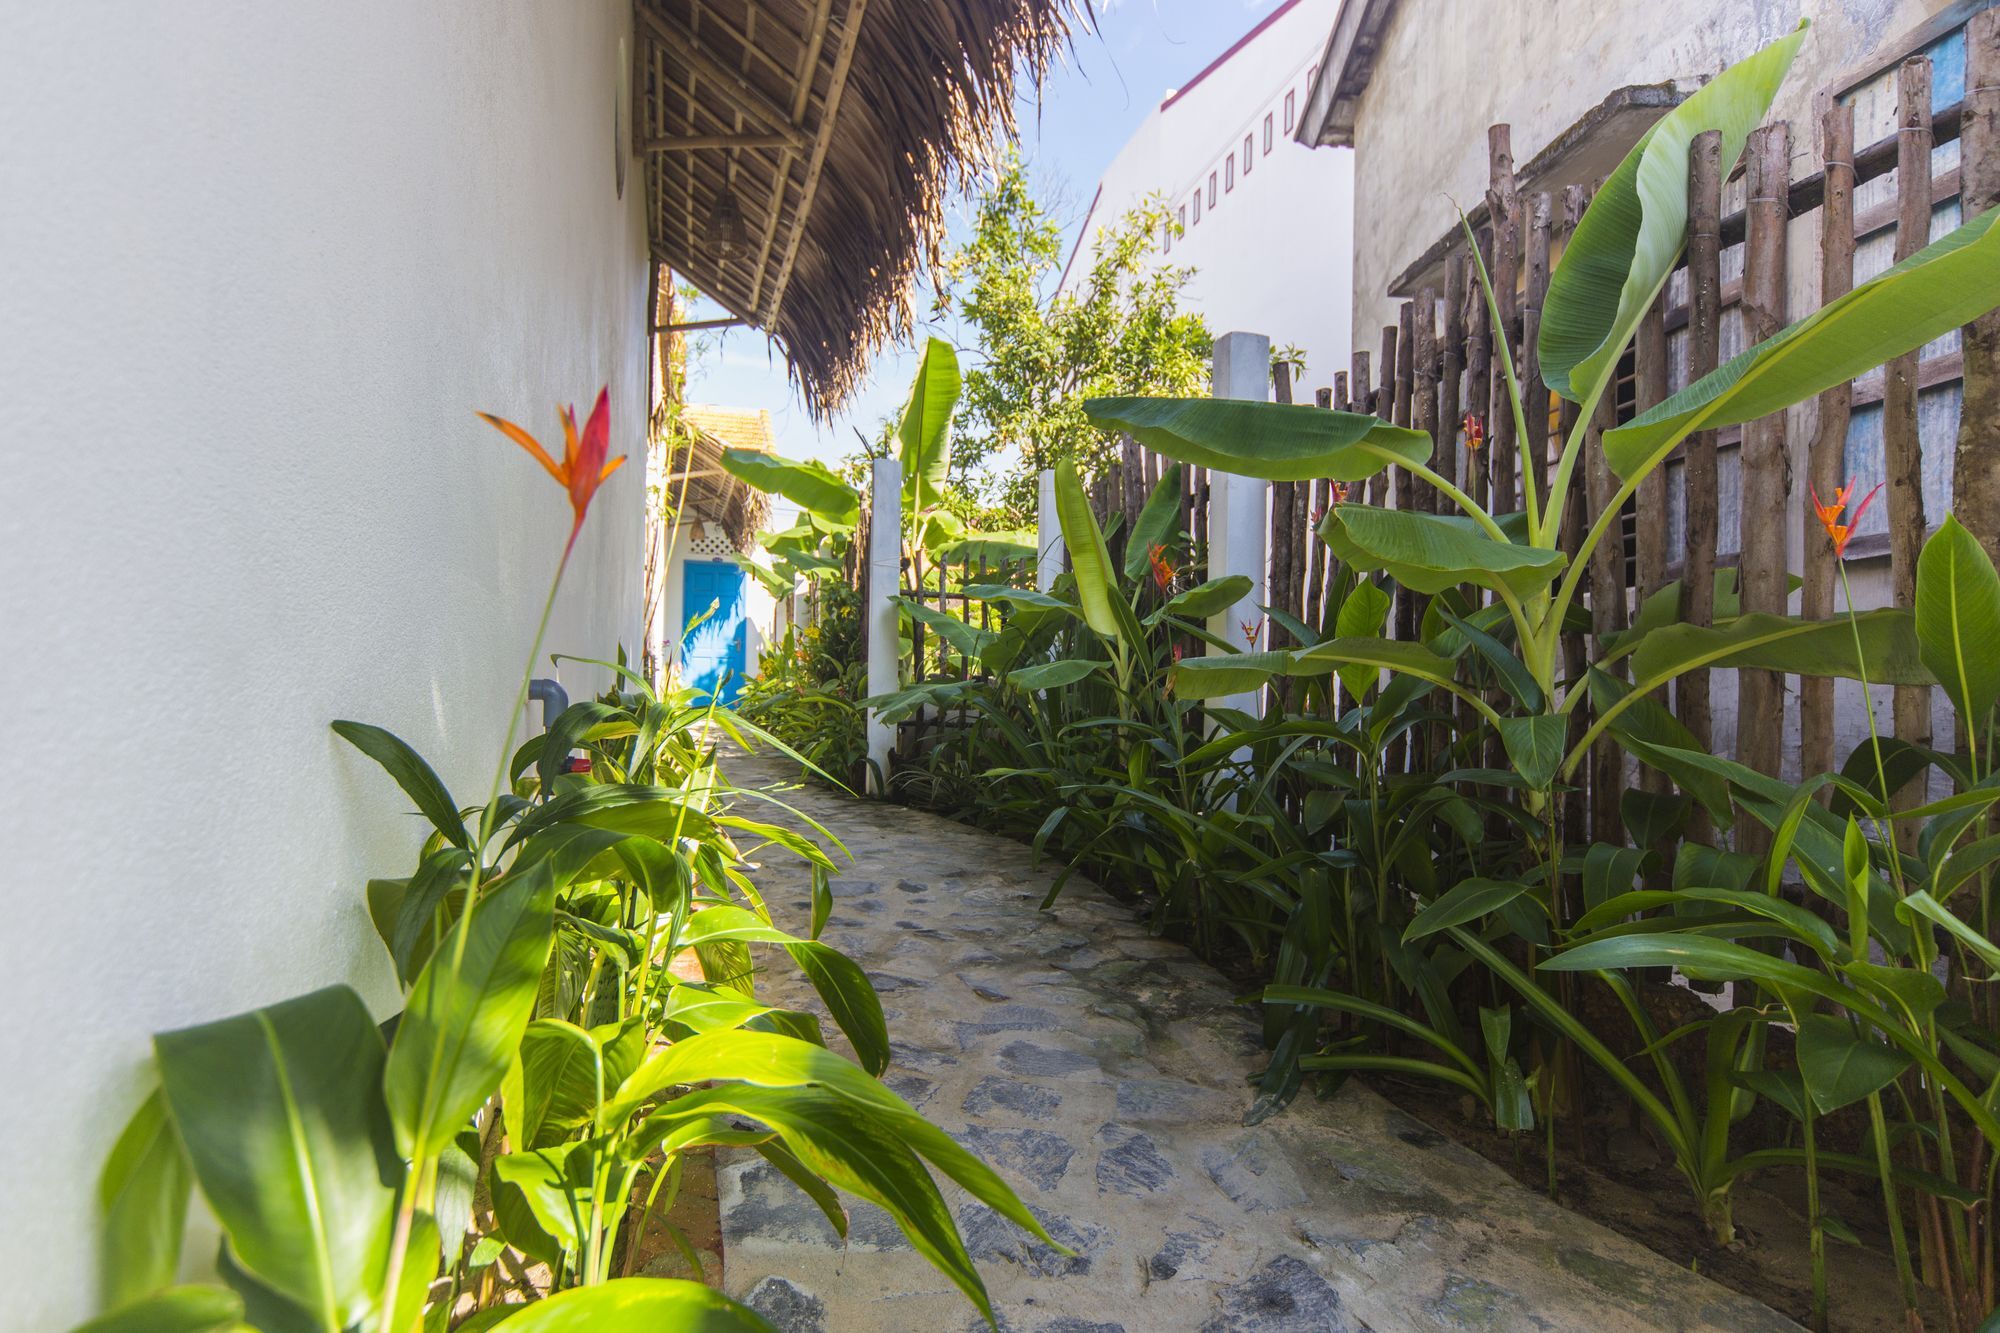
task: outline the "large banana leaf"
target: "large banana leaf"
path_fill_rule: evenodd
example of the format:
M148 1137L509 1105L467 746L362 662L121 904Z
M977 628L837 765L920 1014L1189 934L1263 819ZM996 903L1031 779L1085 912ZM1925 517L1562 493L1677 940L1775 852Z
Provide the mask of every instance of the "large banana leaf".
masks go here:
M1372 580L1361 579L1342 603L1336 616L1335 633L1337 639L1380 639L1392 606L1392 596ZM1377 666L1365 662L1339 666L1337 673L1348 694L1358 700L1379 681L1380 670Z
M1065 458L1055 468L1055 497L1060 522L1085 621L1096 632L1117 642L1121 638L1121 619L1112 603L1118 598L1113 566L1101 531L1072 464Z
M1922 662L1942 684L1968 730L1978 735L2000 692L2000 577L1979 541L1949 513L1938 530L1925 544L1918 563L1915 605L1915 628Z
M1319 526L1319 534L1341 561L1359 572L1385 571L1406 588L1432 595L1468 583L1524 597L1544 587L1560 574L1568 559L1562 552L1494 539L1470 518L1353 504L1333 505Z
M961 392L961 376L957 356L951 345L933 336L927 342L898 429L906 515L920 514L941 500L949 469L949 426Z
M143 1101L118 1138L100 1176L97 1193L100 1221L100 1289L103 1307L111 1310L170 1286L177 1273L193 1179L160 1090L156 1090Z
M1365 480L1391 463L1422 464L1431 456L1433 444L1427 433L1391 425L1372 416L1329 411L1309 406L1210 398L1108 397L1085 400L1086 415L1101 429L1127 432L1146 446L1181 462L1251 477L1289 482L1324 477L1345 482Z
M770 1324L753 1312L701 1283L677 1279L619 1278L593 1287L575 1288L520 1308L504 1320L508 1333L653 1333L657 1330L686 1330L690 1333L776 1333Z
M382 1093L385 1055L381 1035L357 994L337 985L212 1023L156 1035L154 1044L167 1106L207 1202L224 1228L231 1254L258 1281L303 1309L324 1329L339 1330L369 1314L384 1275L402 1168Z
M1171 684L1176 697L1193 700L1216 698L1259 689L1276 676L1288 673L1291 663L1291 654L1279 651L1225 653L1208 656L1184 658L1171 667Z
M1291 654L1291 674L1304 676L1320 674L1339 669L1344 677L1349 666L1365 669L1370 684L1378 671L1384 670L1437 684L1450 685L1453 680L1453 661L1418 643L1375 637L1339 637Z
M1915 349L2000 304L2000 234L1993 226L1997 210L1989 210L1906 260L1744 352L1624 426L1604 433L1606 458L1621 477L1632 479L1647 470L1677 441L1694 432L1746 422L1786 408Z
M994 636L994 632L968 623L964 620L911 598L898 595L890 599L897 603L903 612L932 631L947 642L953 650L967 657L978 658Z
M1176 537L1180 513L1180 464L1173 464L1167 468L1143 507L1128 540L1124 570L1127 578L1138 579L1148 573L1154 549L1172 543Z
M532 1013L536 992L553 944L553 904L557 881L549 859L516 872L483 896L441 941L413 987L388 1060L383 1092L395 1125L397 1145L415 1161L435 1152L471 1118L506 1075Z
M1852 625L1847 618L1817 621L1760 613L1741 616L1713 628L1679 624L1655 630L1643 639L1631 658L1635 679L1649 686L1697 667L1753 668L1812 676L1858 678L1864 666L1867 679L1876 684L1928 685L1935 682L1919 654L1914 619L1909 611L1884 609L1858 615ZM1857 629L1862 657L1856 658Z
M858 523L860 503L858 493L819 463L793 461L762 451L725 449L721 460L724 470L756 489L780 495L840 530L851 530Z
M990 565L1032 561L1037 555L1036 532L1030 529L969 532L963 537L939 549L936 553L940 560L971 565L982 561Z
M1177 618L1189 621L1202 622L1234 605L1248 595L1253 585L1252 579L1243 575L1231 575L1206 581L1200 585L1180 592L1157 608L1145 618L1144 625L1151 627L1168 618Z
M1608 377L1646 309L1651 305L1677 262L1686 232L1688 151L1694 137L1710 129L1721 131L1722 172L1726 176L1784 80L1805 34L1801 28L1727 69L1660 120L1644 135L1600 188L1570 240L1552 277L1543 310L1538 346L1540 370L1551 391L1581 403Z

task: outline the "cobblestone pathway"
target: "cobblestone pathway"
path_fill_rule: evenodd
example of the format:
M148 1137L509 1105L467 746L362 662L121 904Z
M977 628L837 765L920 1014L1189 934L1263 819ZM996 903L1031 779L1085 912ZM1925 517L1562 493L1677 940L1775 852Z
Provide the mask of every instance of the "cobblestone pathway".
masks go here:
M1771 1330L1794 1324L1522 1189L1490 1164L1353 1084L1325 1103L1306 1095L1264 1125L1245 1129L1246 1075L1263 1063L1256 1032L1221 976L1176 945L1150 937L1131 913L1084 880L1072 880L1053 911L1036 911L1054 872L1032 868L1025 846L923 814L807 788L786 798L841 837L853 859L835 882L835 910L824 937L863 963L881 991L896 1055L886 1082L999 1169L1076 1258L1035 1243L945 1182L948 1196L1007 1333L1289 1333L1293 1330L1575 1329ZM929 1333L984 1327L971 1305L907 1246L883 1212L857 1203L845 1245L798 1191L754 1155L720 1165L725 1288L789 1333L907 1330ZM807 882L784 857L772 856L764 888L771 901L803 914ZM768 994L795 1008L812 1004L807 986L774 967ZM782 781L781 766L739 757L730 770L740 783Z

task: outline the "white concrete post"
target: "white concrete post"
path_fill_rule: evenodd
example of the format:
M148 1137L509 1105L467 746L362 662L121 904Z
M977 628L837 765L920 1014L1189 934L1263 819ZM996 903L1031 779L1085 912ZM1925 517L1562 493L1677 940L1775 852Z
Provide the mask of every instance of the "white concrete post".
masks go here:
M864 619L867 632L867 692L870 697L892 693L899 688L899 615L892 597L900 591L902 470L899 460L878 458L873 461ZM886 777L895 728L881 719L878 710L869 709L866 722L868 754L878 772ZM883 794L873 773L868 779L875 794Z
M1053 469L1042 469L1038 477L1037 555L1036 588L1045 593L1051 589L1066 565L1066 551L1055 500L1055 475Z
M1269 487L1268 481L1211 471L1208 578L1247 575L1252 585L1245 598L1209 619L1209 632L1234 644L1244 645L1243 624L1260 625L1266 592ZM1212 397L1266 402L1270 393L1270 339L1258 334L1231 331L1213 343ZM1216 705L1255 714L1261 710L1261 690L1215 699ZM1261 649L1268 640L1268 631L1260 628L1255 641L1244 646L1249 650ZM1210 656L1221 651L1210 645Z

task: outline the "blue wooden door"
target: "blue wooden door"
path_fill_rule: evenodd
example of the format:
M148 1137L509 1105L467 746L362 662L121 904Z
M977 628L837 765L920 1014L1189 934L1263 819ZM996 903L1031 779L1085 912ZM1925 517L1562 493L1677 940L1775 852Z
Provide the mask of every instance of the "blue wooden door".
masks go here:
M730 562L689 560L685 563L682 607L687 623L681 646L684 683L729 704L735 702L747 667L747 627L745 601L746 573Z

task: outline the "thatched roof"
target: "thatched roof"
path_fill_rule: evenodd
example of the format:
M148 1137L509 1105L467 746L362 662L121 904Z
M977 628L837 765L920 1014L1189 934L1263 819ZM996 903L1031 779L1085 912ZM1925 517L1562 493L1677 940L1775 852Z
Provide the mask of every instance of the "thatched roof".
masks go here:
M683 408L679 417L688 443L673 453L666 482L670 494L677 499L685 482L687 511L721 524L735 549L748 553L770 513L770 497L725 472L720 461L725 448L771 452L772 440L769 412L761 409L744 409L692 404Z
M1066 39L1072 17L1088 17L1088 0L635 0L638 57L636 137L646 156L646 187L653 252L737 317L776 336L810 407L826 414L847 398L880 343L910 330L909 291L921 259L934 258L942 238L944 193L950 173L1011 128L1016 68L1037 76Z

